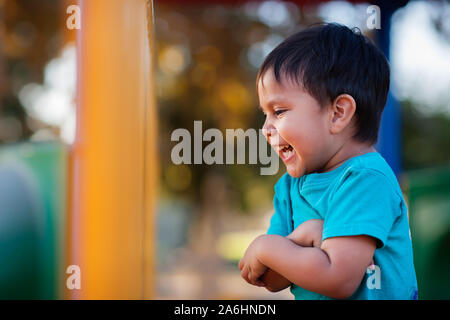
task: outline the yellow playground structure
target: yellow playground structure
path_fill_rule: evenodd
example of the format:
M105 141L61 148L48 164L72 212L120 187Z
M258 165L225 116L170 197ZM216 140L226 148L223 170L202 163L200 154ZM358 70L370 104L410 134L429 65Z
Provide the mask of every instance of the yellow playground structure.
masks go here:
M153 215L157 183L157 168L156 141L157 127L153 80L153 2L143 0L118 0L98 1L84 0L77 3L81 20L80 28L71 32L76 35L77 69L76 112L76 136L73 144L67 145L60 142L29 142L3 147L0 153L0 179L1 199L6 206L2 211L2 218L8 228L0 247L0 256L10 261L0 269L0 298L74 299L149 299L153 297Z

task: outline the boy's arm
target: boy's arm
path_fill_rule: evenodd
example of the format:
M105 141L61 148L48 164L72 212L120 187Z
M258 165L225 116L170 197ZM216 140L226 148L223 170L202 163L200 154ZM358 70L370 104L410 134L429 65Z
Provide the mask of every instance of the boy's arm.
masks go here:
M278 273L271 269L268 269L263 275L261 278L262 282L266 285L263 286L268 290L272 292L277 292L282 290L285 289L291 285L291 282L284 277Z
M243 277L250 283L255 284L260 283L259 277L269 268L283 276L290 281L307 290L319 293L332 298L342 299L350 297L359 286L374 253L376 246L376 240L369 236L349 236L329 238L323 242L321 248L311 247L301 247L284 237L276 235L264 235L257 238L250 246L240 264ZM260 264L266 266L266 269L258 267Z
M312 219L306 221L298 226L293 232L286 237L298 245L304 247L320 247L322 242L322 238L323 220L317 219ZM281 275L273 270L268 269L261 278L264 284L266 289L272 292L277 292L282 290L290 286L291 282Z

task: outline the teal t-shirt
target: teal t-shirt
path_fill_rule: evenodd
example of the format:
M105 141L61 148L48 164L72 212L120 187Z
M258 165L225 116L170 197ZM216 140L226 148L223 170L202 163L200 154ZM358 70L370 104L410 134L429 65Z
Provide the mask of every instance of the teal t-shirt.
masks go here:
M387 163L378 152L371 152L349 159L337 168L329 172L308 174L298 178L293 178L287 173L281 177L275 186L274 206L275 212L272 216L268 233L286 236L302 223L310 219L324 219L323 240L332 237L344 236L367 235L377 239L378 244L374 254L374 270L368 269L359 287L349 299L417 299L417 284L414 266L411 238L405 201L395 175ZM331 299L325 296L304 289L296 285L291 285L291 291L297 299Z

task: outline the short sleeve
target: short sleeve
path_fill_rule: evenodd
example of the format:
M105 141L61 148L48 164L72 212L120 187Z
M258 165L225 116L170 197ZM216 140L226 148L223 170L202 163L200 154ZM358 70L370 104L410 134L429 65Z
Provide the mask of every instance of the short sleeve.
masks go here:
M324 220L323 239L340 236L346 236L367 235L378 239L377 247L380 248L384 246L390 231L396 219L401 213L401 199L386 176L380 172L368 169L361 169L359 170L349 170L346 174L334 193L331 197L327 213Z
M289 195L290 191L290 181L289 177L287 173L281 177L275 186L275 192L273 202L275 211L271 218L269 228L266 234L274 234L284 236L286 236L292 232L293 230L292 213Z

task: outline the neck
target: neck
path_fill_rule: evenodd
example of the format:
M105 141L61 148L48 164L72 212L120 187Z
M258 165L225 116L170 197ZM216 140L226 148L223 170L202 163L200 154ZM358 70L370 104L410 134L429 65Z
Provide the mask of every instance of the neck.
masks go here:
M371 152L376 152L376 151L371 144L355 142L356 141L347 141L341 146L322 168L318 172L327 172L332 170L338 167L343 163L349 159L353 157L365 154Z

